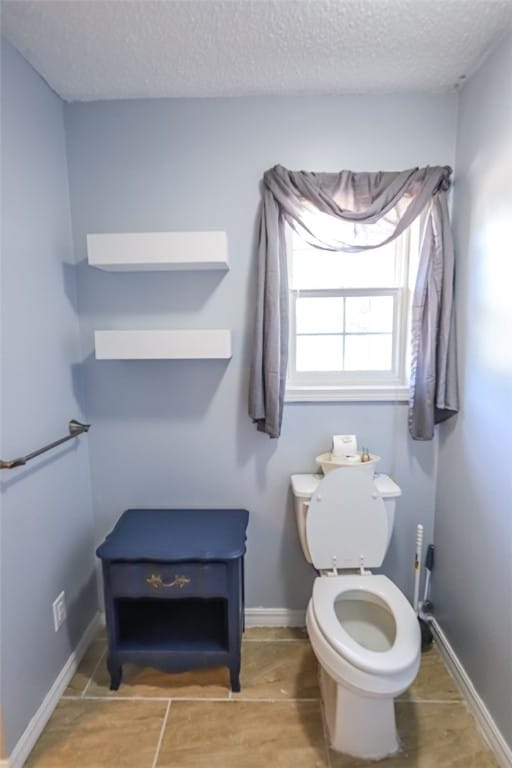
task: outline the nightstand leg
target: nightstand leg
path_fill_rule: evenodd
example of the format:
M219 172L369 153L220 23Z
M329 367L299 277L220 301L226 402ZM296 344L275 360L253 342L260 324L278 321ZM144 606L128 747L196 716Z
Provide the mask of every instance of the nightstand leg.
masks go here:
M240 692L241 688L240 683L240 665L239 663L230 667L230 680L231 688L232 692Z
M122 676L122 665L116 661L109 655L107 659L107 667L110 677L110 690L118 690L121 682Z

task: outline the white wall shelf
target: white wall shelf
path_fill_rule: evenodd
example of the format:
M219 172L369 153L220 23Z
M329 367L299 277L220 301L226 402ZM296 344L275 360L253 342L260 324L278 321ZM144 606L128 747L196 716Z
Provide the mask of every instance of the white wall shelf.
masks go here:
M96 359L101 360L113 359L122 360L177 359L231 359L231 331L223 330L99 330L94 332Z
M201 270L229 270L227 251L227 234L222 231L204 231L200 232L173 232L102 234L87 234L88 264L92 266L109 271Z

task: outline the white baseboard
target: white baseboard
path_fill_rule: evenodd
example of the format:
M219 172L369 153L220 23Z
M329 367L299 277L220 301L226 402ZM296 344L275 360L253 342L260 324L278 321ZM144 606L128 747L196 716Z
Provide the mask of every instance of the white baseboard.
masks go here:
M442 657L456 681L469 708L489 745L493 751L502 768L512 768L512 752L483 701L479 695L443 631L437 621L433 619L431 626L433 634Z
M98 630L100 626L100 616L98 612L86 629L76 648L69 657L61 671L36 712L30 721L15 747L6 761L0 762L0 768L22 768L41 733L47 723L60 699L76 671L77 667Z
M291 610L283 608L245 608L245 622L247 627L277 627L282 626L301 627L305 626L305 611L301 610Z

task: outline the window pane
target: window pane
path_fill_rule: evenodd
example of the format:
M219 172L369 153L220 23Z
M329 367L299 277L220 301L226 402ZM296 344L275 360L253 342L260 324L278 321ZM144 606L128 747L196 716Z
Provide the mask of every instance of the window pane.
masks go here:
M372 371L379 370L383 371L392 369L392 334L384 334L382 335L371 335L349 336L345 336L345 370L363 370Z
M296 333L340 333L343 329L343 298L339 297L316 297L306 298L299 297L296 301Z
M346 297L346 311L345 320L347 333L392 332L393 328L393 308L394 300L393 296L371 296L367 297Z
M296 351L296 371L342 371L342 335L336 336L297 336Z
M292 256L292 264L291 285L292 289L325 289L377 287L396 287L398 279L396 247L394 242L381 248L353 254L349 253L324 251L312 248L294 250Z

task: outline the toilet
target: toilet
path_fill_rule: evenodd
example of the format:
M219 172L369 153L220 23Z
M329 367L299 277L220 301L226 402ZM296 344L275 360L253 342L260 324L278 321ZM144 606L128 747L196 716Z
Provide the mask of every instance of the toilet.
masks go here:
M420 662L421 638L417 617L407 599L394 583L384 575L373 575L370 570L381 566L390 541L394 523L396 500L401 494L400 488L386 475L373 475L356 467L342 467L325 475L293 475L291 481L299 536L306 560L314 566L318 573L306 613L306 625L311 644L320 666L320 687L332 749L363 759L378 759L396 752L399 746L395 720L394 699L408 688L416 677Z

